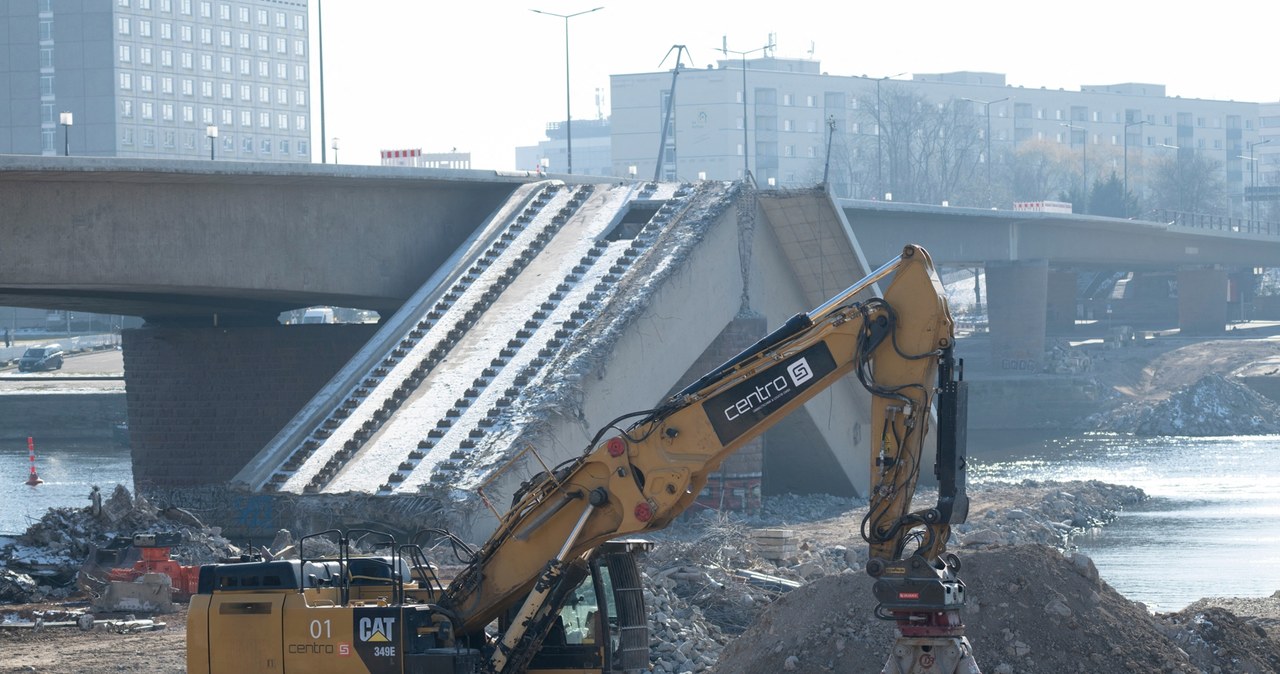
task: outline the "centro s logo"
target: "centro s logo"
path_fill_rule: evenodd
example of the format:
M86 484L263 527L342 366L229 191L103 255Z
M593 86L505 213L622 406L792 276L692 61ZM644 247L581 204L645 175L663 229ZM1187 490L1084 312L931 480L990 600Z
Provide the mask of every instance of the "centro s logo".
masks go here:
M736 420L741 416L766 405L785 393L802 384L812 379L814 373L806 359L802 357L787 367L787 376L779 375L761 385L756 385L752 391L725 409L724 414L725 418L730 421Z

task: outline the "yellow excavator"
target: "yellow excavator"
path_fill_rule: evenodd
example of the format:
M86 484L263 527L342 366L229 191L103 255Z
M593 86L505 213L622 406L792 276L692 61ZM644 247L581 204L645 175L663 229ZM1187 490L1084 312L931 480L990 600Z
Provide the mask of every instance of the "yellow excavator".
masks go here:
M620 417L598 432L583 454L526 481L487 542L476 550L444 531L428 532L449 541L463 567L447 585L415 539L400 545L387 534L367 531L321 532L337 542L337 554L326 557L204 565L188 614L188 672L414 673L418 674L640 672L649 669L647 617L635 554L649 544L625 538L666 527L692 504L710 476L730 454L851 371L873 396L870 509L862 525L879 617L896 622L899 633L883 671L890 674L979 672L959 616L966 596L956 556L945 552L951 525L966 519L965 425L967 390L954 350L954 329L941 284L926 250L908 245L902 254L814 310L797 315L752 346L651 409ZM922 447L936 409L938 503L914 512L910 506L922 465ZM390 554L352 555L352 548L379 542ZM856 299L884 280L890 280L882 298Z

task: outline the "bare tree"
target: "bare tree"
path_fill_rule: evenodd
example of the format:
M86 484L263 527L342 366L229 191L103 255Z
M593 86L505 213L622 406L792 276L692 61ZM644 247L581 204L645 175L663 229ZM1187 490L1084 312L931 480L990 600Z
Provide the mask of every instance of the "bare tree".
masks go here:
M1047 199L1057 199L1060 195L1077 193L1080 189L1083 166L1077 151L1074 156L1068 148L1059 143L1054 143L1042 140L1033 140L1021 143L1009 159L1012 199L1018 201L1035 201Z
M1221 162L1210 159L1193 150L1179 150L1175 156L1157 161L1152 182L1148 206L1183 212L1213 214L1226 214L1227 203L1225 182L1222 177Z

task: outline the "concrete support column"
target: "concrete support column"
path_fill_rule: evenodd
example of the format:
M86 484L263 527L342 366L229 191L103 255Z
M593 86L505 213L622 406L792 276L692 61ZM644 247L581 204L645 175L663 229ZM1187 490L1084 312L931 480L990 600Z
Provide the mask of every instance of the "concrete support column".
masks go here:
M1060 334L1069 333L1074 329L1077 305L1077 274L1073 271L1052 270L1048 271L1047 291L1046 331L1051 334Z
M986 268L989 326L991 335L992 363L994 370L1006 372L1040 372L1044 358L1049 275L1047 260L989 263Z
M148 487L176 487L227 482L241 469L374 333L375 325L311 325L258 327L204 328L155 326L123 331L122 336L127 404L135 486L144 492Z
M758 511L761 503L765 439L761 436L749 442L726 458L719 471L710 476L698 503L716 509ZM677 391L753 344L768 333L768 322L763 316L734 318L701 355L673 391Z
M1178 290L1178 317L1180 332L1184 335L1211 335L1220 334L1224 331L1227 320L1228 286L1227 274L1225 270L1214 268L1197 267L1179 269L1177 278Z

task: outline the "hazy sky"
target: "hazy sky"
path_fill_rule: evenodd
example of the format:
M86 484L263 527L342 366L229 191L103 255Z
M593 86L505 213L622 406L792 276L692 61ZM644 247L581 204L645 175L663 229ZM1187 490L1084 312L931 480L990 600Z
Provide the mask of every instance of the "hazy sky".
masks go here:
M1078 0L1067 3L996 1L845 2L793 0L765 5L749 2L646 0L632 2L541 0L535 2L432 0L323 0L326 148L337 135L341 163L378 164L380 149L421 148L426 152L471 151L474 168L514 169L514 146L537 144L547 123L565 119L564 20L531 12L532 8L566 15L603 5L602 10L569 20L573 119L597 118L596 89L603 90L602 114L609 115L609 74L668 71L674 60L659 65L673 44L686 44L695 67L705 67L723 56L718 50L725 36L732 51L764 47L773 33L779 58L815 58L830 75L884 75L972 70L1005 73L1011 86L1077 89L1083 84L1134 82L1165 84L1169 96L1246 101L1280 101L1280 88L1268 28L1280 14L1280 5L1234 0L1196 5L1138 0ZM318 78L313 78L314 107L313 134L320 137ZM311 0L314 31L317 0Z

